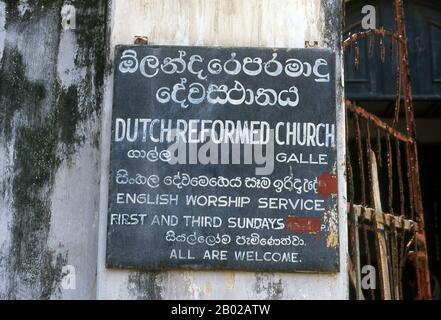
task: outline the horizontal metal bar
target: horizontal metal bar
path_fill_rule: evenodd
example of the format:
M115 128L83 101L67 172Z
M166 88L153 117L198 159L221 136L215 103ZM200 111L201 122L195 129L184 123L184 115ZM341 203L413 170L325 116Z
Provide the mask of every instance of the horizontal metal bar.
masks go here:
M413 229L413 228L417 227L418 223L412 220L403 218L403 217L381 212L377 212L372 208L367 207L360 205L353 205L353 211L356 216L361 219L360 222L364 219L370 222L374 220L378 223L388 226L394 224L396 229L401 229L403 228L408 231ZM348 204L348 212L350 212L350 204Z
M413 139L393 128L376 116L368 112L363 108L355 105L352 101L346 99L345 104L347 109L351 112L355 113L359 116L372 122L378 127L394 137L399 140L406 143L413 144L416 142Z
M348 99L353 100L377 101L396 101L396 95L394 94L369 93L365 93L359 94L361 93L354 94L356 93L347 92L345 94ZM433 94L427 94L423 95L421 94L417 94L413 95L413 102L426 101L441 101L441 94L435 93ZM358 85L353 81L345 80L345 86L351 85L353 84ZM401 93L400 97L402 100L405 96Z
M351 35L343 41L343 48L347 49L346 48L353 43L370 36L377 35L384 37L385 36L390 36L394 38L395 40L402 41L402 39L398 37L398 34L394 32L382 29L371 29L371 30L359 32L355 33Z

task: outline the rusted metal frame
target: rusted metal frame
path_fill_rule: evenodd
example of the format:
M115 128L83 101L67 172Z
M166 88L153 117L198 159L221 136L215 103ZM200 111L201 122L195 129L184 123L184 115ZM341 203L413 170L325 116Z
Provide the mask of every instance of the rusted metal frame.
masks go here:
M410 159L414 166L411 174L412 176L414 195L414 205L416 217L415 218L418 223L418 227L416 230L416 253L417 269L419 274L420 286L421 290L419 298L425 300L432 299L430 273L428 260L427 245L424 221L424 215L422 202L422 198L419 175L417 144L413 145L409 145L410 152Z
M411 171L410 173L413 190L413 199L416 216L418 223L418 230L416 230L416 255L419 295L419 299L431 299L431 288L430 279L424 223L424 217L420 184L419 177L418 156L416 144L412 144L409 153L409 160L411 164ZM410 74L405 26L404 17L404 8L402 0L395 0L395 7L397 32L399 40L400 72L403 83L404 105L407 131L410 138L416 139L416 127L414 118L412 92L410 81Z
M387 226L384 226L384 230L383 230L387 252L387 263L389 267L388 270L389 271L388 275L390 291L391 300L396 300L394 292L395 293L394 289L395 283L394 272L393 268L394 264L394 257L392 244L391 225Z
M376 116L368 112L363 108L359 106L354 105L351 101L347 99L345 103L346 107L350 111L354 114L356 114L361 117L367 119L372 122L378 127L387 133L398 139L403 142L407 143L414 144L414 139L404 134L390 126L386 123Z
M402 167L401 152L401 148L399 139L394 139L395 145L397 163L396 167L397 169L399 193L400 195L400 218L404 219L405 215L405 208L404 187ZM404 228L400 232L400 247L398 251L397 279L399 284L398 291L399 289L398 295L399 300L403 299L402 273L403 275L402 269L403 269L406 257L404 256L405 240L405 232ZM400 220L403 225L405 220Z
M356 284L355 282L356 290L356 296L357 300L364 300L363 291L362 293L361 277L361 273L360 250L359 229L359 225L358 216L355 214L352 215L353 231L353 255L355 262L355 278Z
M405 251L406 231L403 227L400 230L400 245L399 266L399 277L400 285L399 289L400 289L399 295L400 293L400 297L401 301L404 298L402 282L403 280L403 269L405 265L406 260ZM404 224L404 220L402 220L402 224Z
M412 163L410 157L409 144L405 144L406 160L406 168L408 183L409 203L409 207L410 213L409 215L410 219L414 220L415 218L415 214L413 194L414 193L413 188L411 172L412 170Z
M370 150L370 162L372 177L372 187L374 203L374 210L373 223L375 227L377 254L379 260L380 280L382 287L382 300L392 300L391 280L390 265L388 255L387 238L385 224L382 213L383 213L379 183L379 175L374 152Z
M399 268L399 260L398 262L399 257L398 248L397 231L395 225L395 223L391 223L389 227L390 228L391 240L391 245L392 253L391 257L392 263L392 270L393 288L392 293L393 291L394 299L397 299L396 300L400 299L400 291Z
M380 57L383 64L385 60L385 37L388 36L391 38L390 54L392 59L394 43L399 41L398 35L394 32L385 30L382 28L380 29L373 29L366 31L359 32L351 35L345 40L343 42L343 49L349 49L349 52L351 52L352 46L355 46L354 61L354 69L357 69L360 62L360 49L358 43L361 40L367 38L368 40L368 56L372 58L374 50L373 49L375 41L375 36L380 36Z
M343 41L343 48L345 49L347 48L354 43L359 41L365 38L378 35L383 39L384 39L384 37L388 36L394 39L398 42L400 42L401 41L397 33L381 28L382 29L370 29L372 30L358 32L351 35Z
M391 252L393 271L391 278L393 281L391 284L394 294L394 299L403 299L402 282L402 269L406 260L405 257L414 244L414 235L412 238L406 245L406 233L414 232L416 223L414 222L410 225L410 229L404 228L404 219L390 215L390 222L384 225L391 231L384 232L388 239L389 243L389 252ZM363 240L366 253L367 264L372 265L372 263L369 250L366 250L369 246L369 242L367 234L368 231L375 232L370 224L373 220L374 214L366 214L366 212L373 211L373 209L363 207L358 205L354 207L354 214L361 214L357 212L363 212L360 217L360 227L362 230ZM368 298L375 299L375 293L372 289ZM400 247L398 250L398 235L397 230L400 230ZM397 224L395 222L389 223L397 218L398 222L402 222L400 227L398 223L398 228L396 228ZM377 265L381 277L381 265ZM383 223L384 219L379 221ZM378 248L377 243L376 244L376 248Z
M419 256L419 241L418 237L419 235L416 227L414 230L415 243L414 241L414 260L417 278L418 285L417 288L417 298L422 300L422 296L424 288L421 266Z
M374 215L376 220L385 225L389 226L393 223L396 229L399 229L403 228L408 231L413 229L417 226L417 222L406 218L401 216L396 216L389 213L383 212L376 212L376 210L372 208L360 205L353 205L353 213L360 217L360 221L364 221L371 222L374 220Z
M402 170L401 157L400 142L398 139L394 139L396 152L397 166L396 164L398 179L398 183L400 198L400 215L404 217L405 215L405 202L404 193L403 174Z
M374 240L375 245L375 249L377 261L378 274L380 279L380 286L381 286L380 290L381 296L381 300L385 300L385 293L384 295L385 287L385 280L383 274L383 267L381 262L382 260L380 246L378 239L378 233L382 231L377 228L374 228L374 233L375 231L376 236ZM373 224L376 225L375 218Z
M364 248L367 261L367 264L372 265L370 250L366 227L365 223L359 223L359 216L354 211L354 198L355 192L354 188L353 171L351 160L349 151L346 153L347 161L347 171L349 183L349 206L348 211L352 216L349 220L351 224L351 243L352 245L351 252L353 264L352 264L355 269L355 281L356 297L358 300L365 299L361 286L361 272L360 249L360 227L362 232L364 244ZM349 145L349 137L348 110L345 108L346 118L346 145ZM375 299L375 294L374 289L370 289L370 299ZM361 146L361 135L358 135L357 146ZM363 164L363 161L358 162Z
M399 120L400 109L401 105L401 85L402 81L400 67L400 50L397 50L397 59L396 88L396 95L395 110L393 123L393 127L394 129ZM397 47L399 48L398 44L397 42Z
M380 128L395 138L397 153L398 156L399 152L399 145L400 141L406 143L406 159L409 184L410 206L410 214L412 218L415 216L419 225L415 228L414 243L416 254L416 265L418 282L419 298L426 299L430 298L430 280L428 271L427 256L425 241L423 212L419 178L417 147L415 142L416 132L413 116L412 96L411 92L409 71L407 53L407 46L404 25L404 14L402 0L395 0L396 11L397 33L392 33L382 30L372 30L353 35L344 41L343 45L344 49L355 43L358 48L358 41L369 36L377 34L381 36L380 41L382 62L384 59L384 39L385 35L389 35L394 39L398 47L397 97L394 118L392 128L376 117L368 113L363 109L352 108L351 102L349 106L347 101L346 106L357 115L355 121L359 123L358 116L368 119L376 124L378 133ZM400 111L401 97L401 84L403 88L404 104L408 136L402 134L394 129L398 121ZM405 203L403 202L404 192L401 192L403 186L401 170L401 162L397 168L399 173L400 201L400 211L403 215ZM404 228L401 243L402 249L400 253L400 267L404 265L404 261L407 255L404 249L405 237ZM377 156L381 159L381 144L380 135L377 134L377 146L379 151ZM359 128L356 134L359 135L358 146L361 147L361 136ZM392 54L394 42L392 39L391 44L391 54ZM370 37L370 44L373 48L373 37ZM364 163L362 161L360 169L364 171ZM400 298L402 298L402 288L400 288ZM364 181L364 172L361 175ZM365 191L362 196L365 200ZM365 183L361 189L365 189ZM406 248L410 246L411 241ZM400 279L402 274L400 270Z
M356 132L355 131L356 136L356 140L358 156L359 169L360 173L361 195L362 196L361 203L362 205L366 205L366 189L365 178L365 174L364 170L365 170L363 153L362 146L361 137L361 133L359 119L357 114L355 114Z
M352 211L348 211L348 217L349 243L349 250L350 254L349 265L349 270L350 280L352 280L352 282L356 290L356 295L358 300L358 289L359 284L357 280L357 272L359 272L356 261L356 252L355 252L357 244L355 238L355 215Z
M388 202L389 212L394 215L393 202L393 160L391 144L390 135L386 135L387 155L387 165L388 185Z
M353 268L353 280L356 292L356 300L364 299L361 286L361 277L360 254L359 229L358 216L354 213L354 209L353 205L354 201L354 192L353 173L350 156L349 152L346 153L347 169L347 174L349 182L349 206L348 210L349 214L348 221L349 221L349 225L351 244L350 248L351 252L351 268ZM346 120L345 124L346 130L346 145L349 145L349 130L347 113L347 109L345 110L346 116Z
M369 120L365 120L366 130L366 156L368 169L368 173L369 191L370 204L372 205L374 204L373 187L372 173L371 170L370 152L373 151L371 147L371 136L370 131Z
M377 233L381 233L386 238L387 252L389 252L388 257L390 267L388 271L389 276L387 281L382 280L383 273L382 266L380 262L382 258L378 251L380 246L377 238L375 242L377 257L377 267L379 271L382 296L384 299L385 285L390 286L391 299L403 299L402 282L402 270L407 254L405 247L406 232L413 231L417 229L416 225L417 223L413 221L405 220L402 216L398 217L387 213L376 213L376 210L358 205L354 205L351 214L359 216L359 225L362 229L362 233L366 256L367 264L372 265L369 248L369 242L367 234L367 227L372 223L381 225L382 228L375 227L373 232L378 236ZM398 250L398 235L397 230L400 230L400 250ZM372 289L368 298L375 299L375 293ZM407 249L413 242L408 244Z
M352 211L352 207L354 203L354 196L355 192L354 188L353 171L351 159L350 154L349 152L346 152L346 160L347 172L349 183L349 190L350 210L348 211ZM345 109L345 116L346 122L345 120L346 134L346 146L349 146L349 126L348 121L349 123L348 112L348 111L349 110Z
M364 247L365 249L366 261L368 265L372 265L372 260L370 252L370 248L368 236L368 227L366 224L366 222L361 223L361 224L363 236ZM370 291L370 298L371 300L375 300L375 290L371 288ZM378 268L378 263L377 266Z
M355 118L356 127L355 133L355 137L357 147L358 161L359 171L360 175L361 193L361 203L366 206L366 192L365 169L362 141L361 137L361 133L360 122L358 116L354 114ZM357 245L359 245L358 236L358 218L357 214L354 214L353 218L353 225L354 231L353 235ZM356 268L358 268L357 281L361 274L359 259L359 253L356 247L353 253L353 257L356 261ZM361 287L357 287L357 299L361 299L360 288ZM368 246L365 250L369 250ZM369 255L369 261L370 259L370 252ZM368 153L366 156L369 157Z
M408 61L407 40L405 31L404 14L404 10L402 0L395 0L396 21L398 38L402 41L399 42L399 59L398 64L400 67L401 78L403 83L403 88L405 111L406 120L408 135L415 139L416 135L416 128L414 118L413 106L413 102L410 77L410 73Z
M357 69L360 61L360 50L358 44L358 42L355 42L355 46L354 61L354 69Z
M382 167L382 163L381 150L382 152L381 143L381 131L379 127L376 127L376 136L377 140L376 144L377 148L377 163L380 168Z

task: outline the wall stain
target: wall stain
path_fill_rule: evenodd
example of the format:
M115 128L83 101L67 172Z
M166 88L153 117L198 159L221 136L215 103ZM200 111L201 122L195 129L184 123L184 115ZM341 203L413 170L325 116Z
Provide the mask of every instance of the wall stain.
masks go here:
M341 50L341 36L342 16L336 13L342 12L341 1L329 0L321 0L321 5L322 11L324 18L324 22L322 32L326 45L331 48L337 51L337 52Z
M12 196L13 210L10 230L11 246L7 259L8 292L0 292L0 296L11 299L28 298L49 299L60 292L59 284L62 278L62 268L67 262L68 252L58 253L48 247L49 234L51 227L51 197L56 173L62 162L70 159L78 148L85 142L87 133L79 133L78 129L82 122L98 120L102 103L102 90L105 62L106 0L92 1L70 1L77 8L77 25L81 26L75 32L78 48L75 59L76 68L86 70L86 76L67 88L63 87L55 72L40 77L48 81L31 81L26 78L26 64L22 55L13 43L6 42L0 66L0 134L8 145L14 135L14 159L12 183ZM26 11L21 15L18 6L24 2L10 0L6 2L6 34L11 29L18 33L25 33L44 17L51 17L58 33L58 40L61 33L61 18L59 13L64 1L27 0ZM59 49L55 46L53 56L47 57L56 71L56 57ZM53 33L46 36L53 37Z
M76 29L78 47L82 49L76 53L75 62L78 67L84 67L93 72L88 72L89 77L93 75L92 83L97 88L101 88L104 82L104 75L106 67L106 47L107 30L106 26L107 12L107 1L100 0L94 1L92 6L90 0L72 1L77 9L78 14ZM100 91L95 93L96 103L92 105L96 107L92 111L99 111L103 92ZM92 90L92 87L87 88Z
M284 290L284 286L281 278L277 281L272 280L273 275L265 273L257 273L256 276L255 286L255 290L257 294L265 294L264 299L269 300L278 300L283 298Z
M85 138L84 136L80 137L76 132L77 127L80 121L84 120L85 116L81 114L78 108L78 89L76 85L71 85L66 89L60 88L57 94L58 96L58 101L54 116L55 116L55 125L60 127L59 141L64 144L67 150L65 151L67 156L74 152L74 146L84 142Z
M4 51L2 61L0 65L0 132L5 138L6 142L10 142L12 131L12 121L15 114L26 107L31 105L35 108L27 108L28 113L35 113L40 109L42 101L45 97L46 91L45 87L43 83L33 82L28 81L25 74L25 69L22 57L15 48L6 47Z
M161 281L160 272L146 272L139 271L130 274L128 280L128 288L131 294L138 300L162 300L162 288L158 283Z

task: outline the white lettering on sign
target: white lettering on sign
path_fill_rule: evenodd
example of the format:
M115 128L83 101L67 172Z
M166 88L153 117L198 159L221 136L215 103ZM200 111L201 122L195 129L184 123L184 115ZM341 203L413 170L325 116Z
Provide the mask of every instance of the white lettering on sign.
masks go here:
M114 142L138 142L171 143L175 142L192 143L205 143L210 141L216 144L226 143L237 144L265 145L269 143L271 129L274 129L275 141L278 145L283 145L335 148L335 124L323 123L278 122L273 128L267 121L256 121L208 120L192 119L188 120L180 119L173 119L115 118Z
M266 252L262 253L255 251L234 251L234 255L236 260L240 261L257 262L281 262L298 263L302 261L298 257L298 252Z
M324 200L320 199L317 200L305 199L281 198L258 198L259 205L259 209L271 209L282 210L280 209L287 210L298 210L315 211L313 212L321 211L325 211Z
M283 73L289 77L293 78L304 77L308 78L314 76L314 82L330 82L330 74L328 68L328 63L325 59L319 58L312 63L304 61L294 58L286 59L283 64L277 59L278 54L273 52L271 60L265 61L258 57L246 57L241 61L236 59L236 52L231 52L231 58L223 62L219 59L210 59L206 65L207 70L202 69L194 70L194 62L201 64L205 60L199 55L191 55L187 62L184 57L188 55L185 50L178 50L178 57L173 58L169 57L165 57L162 63L159 62L159 58L154 55L148 55L139 60L136 50L129 49L124 51L121 57L121 61L118 68L121 73L134 73L138 71L146 78L152 78L157 76L160 70L165 74L181 74L187 70L192 74L197 74L199 79L204 80L207 78L206 74L218 75L222 73L235 76L242 72L249 76L255 77L264 73L275 78Z
M225 196L207 195L209 196L201 195L186 195L186 205L189 206L195 206L195 205L203 207L207 206L218 207L242 207L247 206L250 202L250 197L235 197Z

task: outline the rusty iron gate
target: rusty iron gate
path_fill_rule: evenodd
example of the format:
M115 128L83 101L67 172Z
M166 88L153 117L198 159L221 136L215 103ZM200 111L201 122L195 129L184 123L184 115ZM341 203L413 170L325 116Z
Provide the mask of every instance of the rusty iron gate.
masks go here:
M343 43L345 53L352 52L354 69L361 63L360 58L359 45L360 41L367 41L370 57L374 47L379 44L382 63L386 54L386 37L390 40L389 54L395 58L397 62L395 111L392 123L388 124L358 105L354 101L346 100L347 177L348 185L348 207L350 270L350 277L355 299L431 299L431 294L421 192L420 188L416 136L408 61L407 40L405 32L403 0L394 0L395 10L396 31L375 29L350 35ZM367 277L372 267L379 279L379 286L371 285L372 278ZM399 121L405 121L406 130L398 130Z

